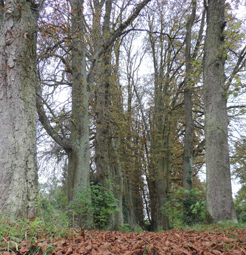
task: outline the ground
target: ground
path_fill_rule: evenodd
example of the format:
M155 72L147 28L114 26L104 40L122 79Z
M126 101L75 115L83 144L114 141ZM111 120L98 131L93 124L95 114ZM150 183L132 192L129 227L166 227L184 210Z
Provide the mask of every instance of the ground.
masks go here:
M131 233L127 232L105 231L101 231L71 230L67 237L61 238L52 238L52 235L48 237L41 237L27 241L23 240L17 245L8 235L4 237L1 244L6 244L0 251L4 255L13 255L42 254L73 255L85 254L92 255L108 255L113 254L122 255L163 254L185 254L189 255L198 254L208 255L217 254L246 254L246 229L233 228L223 229L214 227L213 231L176 229L157 233L153 232Z

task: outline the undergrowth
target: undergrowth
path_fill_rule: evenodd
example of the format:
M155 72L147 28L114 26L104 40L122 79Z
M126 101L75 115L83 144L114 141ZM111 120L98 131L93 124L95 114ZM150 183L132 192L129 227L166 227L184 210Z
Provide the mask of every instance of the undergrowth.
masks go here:
M5 215L0 215L0 251L7 251L16 253L20 248L24 242L28 243L30 248L28 254L43 254L49 254L52 249L52 241L58 238L65 239L72 235L76 235L73 229L69 228L68 224L63 224L66 223L66 219L57 217L55 221L54 216L50 215L50 218L44 218L44 216L40 216L35 218L16 220L9 221ZM212 224L198 224L191 226L186 226L182 228L188 231L192 230L199 231L209 231L215 233L213 234L220 233L226 234L230 238L237 238L236 234L231 235L231 231L242 228L246 228L246 224L241 223L225 222L220 223ZM46 246L45 249L42 246L42 240L49 240L50 245ZM122 231L130 232L129 226L125 226ZM139 228L132 231L138 233L139 233ZM230 250L229 246L224 249L226 250Z
M190 226L184 226L183 228L187 230L204 231L211 231L217 233L219 232L232 231L236 229L246 228L246 224L244 223L239 223L241 222L236 223L231 221L225 221L223 222L211 224L197 224Z
M28 219L9 220L5 215L0 215L0 247L3 248L14 249L20 245L24 241L28 242L30 245L36 242L41 239L52 239L60 237L64 238L72 234L69 228L63 225L57 224L57 222L46 221L42 218L37 217Z

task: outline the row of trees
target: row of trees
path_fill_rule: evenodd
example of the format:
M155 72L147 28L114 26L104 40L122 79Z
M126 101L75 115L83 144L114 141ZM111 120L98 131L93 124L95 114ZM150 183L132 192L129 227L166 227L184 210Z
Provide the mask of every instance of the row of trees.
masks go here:
M232 197L228 143L227 99L230 94L243 89L241 82L245 60L245 49L241 25L233 15L232 6L226 5L224 0L214 1L165 1L159 0L127 1L72 0L68 1L56 0L43 5L27 1L0 1L1 43L1 101L1 154L0 167L2 176L0 186L3 195L0 201L0 209L9 211L19 218L36 214L37 184L35 125L35 103L39 119L38 130L38 144L46 149L40 149L40 162L44 162L49 157L55 157L63 163L64 186L69 202L82 209L76 213L76 225L91 228L95 219L87 202L95 200L90 182L99 187L105 198L111 192L117 200L118 213L108 213L104 226L112 230L126 222L132 229L136 224L143 225L146 218L153 230L170 228L168 210L163 208L169 206L172 196L181 185L192 193L193 187L202 187L198 177L199 172L206 161L206 205L207 220L214 222L222 220L236 220ZM191 204L186 203L182 209L188 213ZM77 199L80 193L85 194L87 199ZM203 155L206 143L206 160Z

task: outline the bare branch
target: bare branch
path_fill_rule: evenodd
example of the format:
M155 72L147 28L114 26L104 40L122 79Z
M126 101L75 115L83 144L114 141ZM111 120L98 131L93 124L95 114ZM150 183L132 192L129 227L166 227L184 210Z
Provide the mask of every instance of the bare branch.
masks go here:
M62 147L65 151L69 151L72 147L72 143L67 139L65 137L61 137L54 129L50 124L50 123L44 109L43 102L44 104L44 100L42 100L41 92L40 89L37 89L36 98L37 111L38 113L39 119L42 124L49 135L52 139ZM51 110L50 107L49 110ZM52 114L52 111L51 112Z

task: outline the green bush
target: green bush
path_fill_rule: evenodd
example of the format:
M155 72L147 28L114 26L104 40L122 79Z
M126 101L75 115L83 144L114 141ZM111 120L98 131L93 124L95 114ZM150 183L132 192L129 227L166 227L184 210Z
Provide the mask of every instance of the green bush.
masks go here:
M171 228L181 227L185 225L192 225L203 222L205 218L206 210L206 206L205 199L202 193L199 189L195 188L190 191L180 188L178 189L169 196L168 200L162 208L164 214L169 217L169 223Z
M64 229L60 232L66 231L69 227L69 220L67 212L63 207L64 205L61 207L59 203L59 201L58 200L56 204L54 201L54 197L53 199L49 199L45 197L44 197L42 193L40 193L38 197L37 203L38 213L38 218L42 219L45 225L49 226L50 232L51 232L56 229Z
M69 206L75 214L87 214L88 212L93 214L93 223L95 227L100 228L104 228L107 224L109 220L111 215L117 213L119 210L118 205L119 201L115 197L112 190L108 190L102 185L91 182L90 188L82 189L75 191L75 200L71 202ZM111 185L106 185L109 186Z
M246 223L246 199L245 201L246 193L246 186L244 185L243 184L241 188L236 195L234 202L235 209L238 222L245 223Z
M235 203L235 209L238 222L245 223L246 223L246 202L244 201L242 201L239 203L238 204L236 200Z
M183 215L183 224L186 225L191 225L203 222L205 220L206 212L206 203L201 196L201 191L198 190L200 189L195 188L190 191L186 190L184 190L183 205L184 210Z

